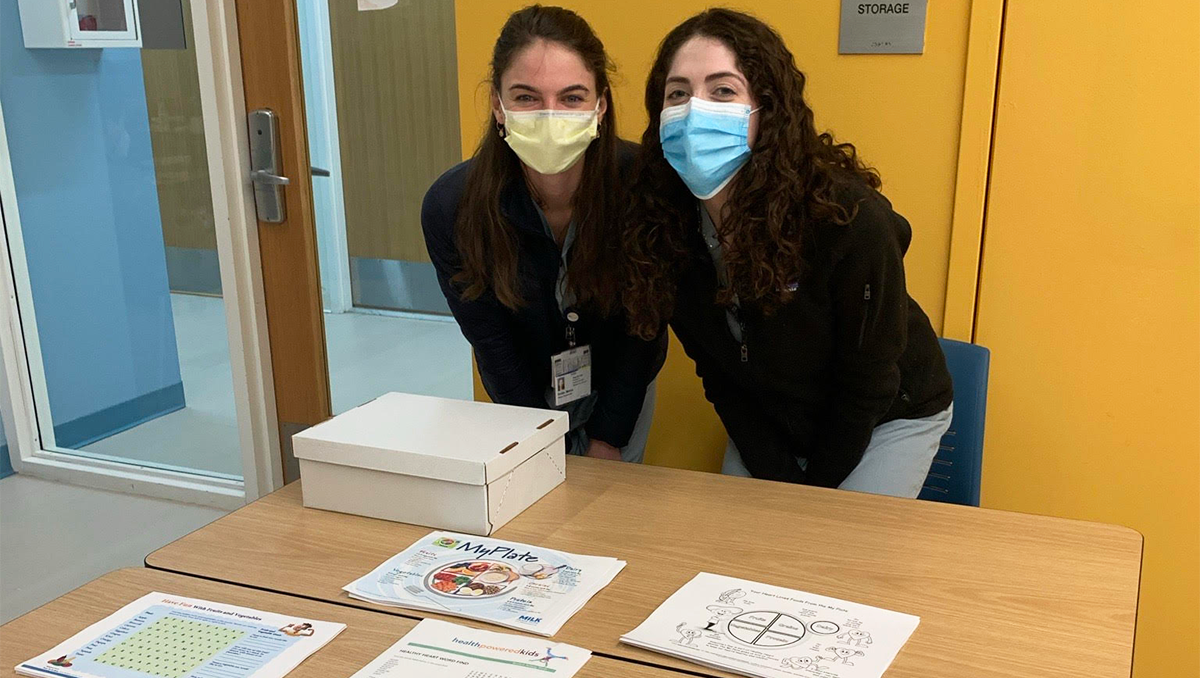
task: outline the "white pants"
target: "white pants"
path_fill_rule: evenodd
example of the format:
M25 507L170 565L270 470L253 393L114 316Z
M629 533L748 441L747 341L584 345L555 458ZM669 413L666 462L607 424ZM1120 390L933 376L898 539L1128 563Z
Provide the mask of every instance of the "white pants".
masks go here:
M952 405L934 416L912 420L895 420L877 426L859 464L841 484L839 489L899 497L915 498L919 495L943 436L949 427L954 410ZM733 440L728 441L721 472L727 475L751 477ZM797 462L804 469L807 465L807 459L798 458Z

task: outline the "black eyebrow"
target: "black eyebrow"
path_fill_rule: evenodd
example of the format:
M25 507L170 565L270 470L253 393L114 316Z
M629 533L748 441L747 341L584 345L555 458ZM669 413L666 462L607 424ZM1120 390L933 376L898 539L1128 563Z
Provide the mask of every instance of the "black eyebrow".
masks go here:
M582 91L587 94L591 90L586 86L582 84L575 84L562 89L558 93L560 96L571 92L578 91Z
M538 90L531 86L519 83L515 83L509 87L509 90L520 90L527 91L535 93L540 93Z
M676 83L689 84L691 83L688 79L681 76L673 76L666 79L666 84Z

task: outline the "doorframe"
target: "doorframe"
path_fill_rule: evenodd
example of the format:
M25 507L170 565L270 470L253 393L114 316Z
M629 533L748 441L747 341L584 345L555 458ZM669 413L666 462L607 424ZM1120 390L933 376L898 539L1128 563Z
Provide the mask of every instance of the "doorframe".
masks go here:
M245 500L251 501L283 487L284 480L262 269L257 217L250 178L249 138L235 0L193 0L191 4L195 42L209 45L209 49L196 51L210 177L214 185L219 181L223 191L213 191L218 253L223 289L234 291L226 294L226 313L237 414L245 474Z
M0 403L13 468L20 474L63 482L228 509L234 509L282 486L283 478L260 263L257 226L249 180L249 165L245 106L234 0L191 3L208 165L211 181L218 260L221 270L235 404L244 479L239 481L69 454L53 450L53 441L42 440L34 403L49 406L31 302L18 310L18 298L31 299L19 214L2 110L0 114L0 198L6 227L0 230L0 358L4 365L4 379L0 386Z
M1004 18L1007 0L973 0L970 13L962 106L942 329L942 336L968 342L973 342L979 272L981 267L992 142Z
M306 94L311 90L321 104L325 145L330 149L327 167L331 184L331 203L326 213L314 212L316 223L322 287L325 311L331 313L343 313L353 310L353 302L345 209L335 84L333 73L331 26L327 0L297 0L298 20L310 22L312 42L307 45L302 44L305 32L301 29L301 64L303 68L303 47L310 47L316 52L312 61L317 67L310 73L302 70ZM306 119L315 112L306 110Z
M278 170L292 181L282 190L286 216L281 222L257 221L261 275L275 393L275 408L284 480L299 478L298 463L291 451L291 435L332 417L317 234L315 223L296 0L221 0L229 7L236 7L237 29L240 40L244 110L263 109L273 110L278 128Z

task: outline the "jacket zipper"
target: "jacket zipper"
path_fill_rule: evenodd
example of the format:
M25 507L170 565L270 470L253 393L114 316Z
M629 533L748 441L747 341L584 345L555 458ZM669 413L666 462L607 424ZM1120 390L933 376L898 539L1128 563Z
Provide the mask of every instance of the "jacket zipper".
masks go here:
M729 306L729 311L733 316L740 330L740 358L742 363L748 363L749 358L748 353L748 347L746 339L747 334L746 325L741 315L739 307L735 304Z
M858 340L858 349L862 347L864 341L868 318L870 314L871 286L868 283L864 285L863 301L864 299L864 310Z

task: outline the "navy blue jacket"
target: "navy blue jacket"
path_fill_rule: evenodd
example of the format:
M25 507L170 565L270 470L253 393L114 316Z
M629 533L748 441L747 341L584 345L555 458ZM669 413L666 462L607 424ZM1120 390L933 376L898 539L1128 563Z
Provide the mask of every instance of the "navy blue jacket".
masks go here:
M431 186L424 199L421 218L426 244L442 290L465 337L472 345L483 384L493 402L546 409L546 393L551 381L551 356L566 349L566 323L554 292L561 258L557 244L547 233L524 181L514 182L502 195L501 211L518 235L518 277L525 305L515 311L504 307L489 290L476 300L464 301L450 280L462 268L455 240L455 222L471 160L449 169ZM578 345L591 344L593 389L598 393L595 409L584 427L589 437L620 448L628 443L642 408L647 385L653 380L665 360L666 336L648 342L627 335L624 315L600 318L581 310L576 335ZM630 143L620 147L621 161L631 162L634 151Z

